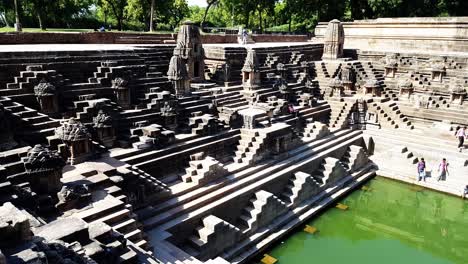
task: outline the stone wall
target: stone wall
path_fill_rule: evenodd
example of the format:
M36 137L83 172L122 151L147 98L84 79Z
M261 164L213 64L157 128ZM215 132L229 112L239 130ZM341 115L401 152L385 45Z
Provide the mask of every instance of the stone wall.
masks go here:
M86 44L157 44L176 39L176 34L150 34L128 33L100 32L70 33L55 33L49 32L31 33L0 33L0 44ZM255 42L306 42L308 39L307 35L252 35ZM237 43L237 35L209 34L203 34L202 39L203 43Z
M437 52L468 52L468 17L450 17L442 18L428 17L426 18L381 18L373 20L359 20L352 22L344 22L345 39L344 48L351 49L390 51ZM314 41L322 42L325 34L328 22L321 22L316 28Z

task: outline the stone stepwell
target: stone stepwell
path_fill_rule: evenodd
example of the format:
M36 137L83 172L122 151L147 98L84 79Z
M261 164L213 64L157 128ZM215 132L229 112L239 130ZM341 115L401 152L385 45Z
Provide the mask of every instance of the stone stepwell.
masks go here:
M192 22L185 22L180 28L175 44L159 44L163 39L150 37L120 38L120 45L41 45L30 51L31 46L0 47L0 76L0 263L47 263L249 263L272 245L322 211L335 206L338 201L373 177L381 176L459 196L463 195L467 180L468 158L464 144L459 147L456 135L463 136L463 127L468 125L466 55L457 44L452 52L441 52L438 45L432 52L422 52L407 43L411 36L397 42L412 49L385 50L388 43L383 32L373 41L356 50L357 37L374 32L358 26L371 25L382 26L383 21L343 23L334 20L317 26L316 37L309 42L260 43L236 44L231 43L203 44L206 38ZM426 178L418 182L417 163L426 160ZM448 160L448 173L438 182L441 158ZM424 19L437 26L459 22L443 19ZM400 21L419 25L415 19Z

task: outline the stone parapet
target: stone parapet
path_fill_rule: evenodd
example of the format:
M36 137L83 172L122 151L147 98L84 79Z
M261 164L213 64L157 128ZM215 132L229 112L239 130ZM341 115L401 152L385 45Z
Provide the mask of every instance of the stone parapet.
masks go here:
M3 44L156 44L173 43L176 39L176 34L169 33L163 34L133 33L101 32L60 33L46 32L37 33L33 32L23 33L25 32L17 33L13 32L11 33L0 33L0 43ZM305 42L309 39L307 35L282 35L260 34L255 34L251 36L255 42ZM203 43L237 43L237 35L221 34L203 34L201 37Z
M468 32L468 17L450 17L444 18L428 17L426 18L381 18L373 20L357 20L353 22L343 22L345 37L344 49L350 49L392 51L398 50L403 51L438 52L448 53L453 52L468 52L467 38ZM314 41L323 42L328 23L326 22L320 22L316 28Z

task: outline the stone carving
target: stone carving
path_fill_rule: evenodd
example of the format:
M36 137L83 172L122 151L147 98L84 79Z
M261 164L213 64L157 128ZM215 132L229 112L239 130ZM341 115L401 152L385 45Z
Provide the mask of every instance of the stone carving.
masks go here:
M384 59L385 77L392 78L394 78L397 70L398 64L397 55L395 54L392 54L385 56Z
M175 55L171 57L168 73L167 71L168 78L172 83L177 97L182 97L190 94L190 78L188 74L186 65L184 61L180 56Z
M62 176L62 168L66 165L63 159L56 151L52 151L48 148L42 145L36 145L30 150L29 150L26 156L23 160L26 173L31 177L31 187L35 192L43 194L52 194L58 192L62 185L60 180Z
M285 100L288 101L290 100L291 89L290 89L286 80L280 76L277 76L277 77L273 85L273 88L279 90Z
M58 199L59 201L56 205L57 209L64 211L71 208L75 208L82 204L87 204L91 199L91 194L88 188L85 184L74 184L68 185L63 186L61 190L57 194Z
M409 99L410 97L413 93L414 89L412 80L409 78L402 80L398 83L399 94L402 98L406 98L405 97Z
M186 64L188 76L190 81L204 81L204 51L202 45L199 29L193 22L185 21L181 27L177 37L177 44L174 50L174 55L179 56L183 59L185 64Z
M336 76L330 83L330 86L333 98L334 97L342 97L343 95L344 88L342 80L338 77L340 76Z
M364 94L369 94L373 96L381 96L381 87L379 81L375 79L371 78L372 79L368 79L364 85Z
M431 69L431 77L433 81L435 81L442 82L444 75L445 77L446 71L446 67L445 62L439 59L434 59L430 61Z
M112 80L112 88L114 89L114 93L116 97L117 101L117 102L122 108L126 109L130 108L131 102L131 94L129 86L128 88L129 83L130 82L126 79L122 77L118 77Z
M335 19L330 21L327 28L325 35L324 44L324 50L322 58L323 60L330 59L335 59L342 58L344 54L343 52L344 38L344 31L342 23L339 20Z
M343 86L345 91L349 91L354 90L354 87L356 80L355 74L353 69L350 65L346 65L341 68L341 78Z
M46 114L53 114L58 113L58 98L56 88L54 85L44 79L42 79L39 84L34 87L34 92L37 99L40 105L41 109L42 112Z
M58 127L55 131L55 135L64 142L64 144L68 147L69 153L69 162L73 165L84 161L90 157L92 153L91 152L90 139L91 135L86 127L82 123L78 121L71 117L68 121L63 122L61 127Z
M466 97L467 93L467 92L464 86L460 84L458 84L450 88L450 102L455 103L462 105L463 102Z
M103 110L99 110L98 114L93 119L93 126L97 134L97 136L100 141L104 146L108 147L112 147L114 143L115 138L116 140L115 130L113 126L113 120L111 116L106 114Z
M260 75L258 59L255 50L251 49L247 52L247 56L242 69L242 80L244 91L243 93L247 100L251 103L255 102L256 98L256 94L255 90L257 90L260 86Z
M278 63L277 65L277 69L278 75L282 78L286 79L287 77L287 70L286 66L282 63Z

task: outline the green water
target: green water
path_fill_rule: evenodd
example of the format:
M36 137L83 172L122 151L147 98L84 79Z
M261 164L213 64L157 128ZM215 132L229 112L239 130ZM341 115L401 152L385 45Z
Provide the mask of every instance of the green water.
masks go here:
M341 202L349 206L349 210L343 211L335 208L331 208L308 224L318 228L319 232L313 235L299 230L272 249L266 253L278 259L278 264L329 263L351 264L358 263L386 264L407 263L439 264L446 263L468 263L468 202L458 198L427 190L415 189L409 185L381 178L377 178L365 185L372 189L368 191L359 190L353 193Z

